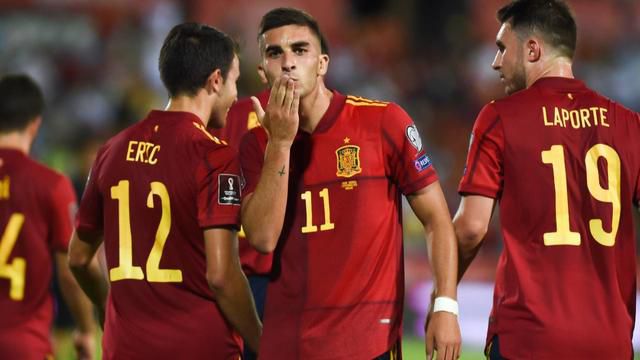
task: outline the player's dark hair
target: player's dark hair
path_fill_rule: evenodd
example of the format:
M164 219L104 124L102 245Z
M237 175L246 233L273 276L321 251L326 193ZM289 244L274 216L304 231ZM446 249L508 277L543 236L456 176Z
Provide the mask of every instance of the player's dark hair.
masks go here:
M525 37L534 33L540 34L546 42L555 48L563 55L571 59L574 55L576 46L577 36L576 23L569 7L563 0L514 0L509 4L501 8L497 13L497 19L502 23L510 23L514 31L521 37Z
M308 13L302 10L294 8L280 7L270 11L263 16L259 26L258 38L271 29L289 25L295 25L308 27L320 41L322 55L323 54L329 55L329 46L316 20Z
M222 76L225 81L238 48L236 42L229 36L213 27L197 23L183 23L173 27L167 36L160 51L159 62L159 69L162 80L171 97L181 95L194 96L198 90L204 86L208 77L218 68L221 72Z
M11 74L0 77L0 132L5 133L23 129L37 117L42 114L44 107L44 98L41 90L37 84L28 76L23 74Z

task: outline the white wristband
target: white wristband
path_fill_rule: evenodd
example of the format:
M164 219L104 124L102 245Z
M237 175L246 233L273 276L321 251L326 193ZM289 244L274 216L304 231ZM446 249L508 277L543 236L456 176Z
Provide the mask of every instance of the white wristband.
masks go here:
M451 313L458 316L459 312L459 309L457 301L448 297L440 297L436 297L434 301L433 308L433 312L438 312L443 311Z

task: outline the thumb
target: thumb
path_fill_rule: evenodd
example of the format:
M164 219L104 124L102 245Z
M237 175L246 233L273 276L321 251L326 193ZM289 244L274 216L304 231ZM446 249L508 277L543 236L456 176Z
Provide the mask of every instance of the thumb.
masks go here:
M262 107L260 102L257 97L253 96L251 96L251 100L253 105L254 110L258 118L258 120L262 125L265 114L265 112Z

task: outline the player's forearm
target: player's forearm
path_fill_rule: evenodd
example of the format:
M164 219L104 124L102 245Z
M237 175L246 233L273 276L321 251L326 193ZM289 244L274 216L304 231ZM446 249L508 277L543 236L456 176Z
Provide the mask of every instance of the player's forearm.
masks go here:
M100 270L97 261L93 261L87 266L71 267L71 271L73 275L83 291L100 312L104 312L105 308L108 291L108 284Z
M283 225L288 193L290 146L269 143L266 148L264 164L259 181L254 191L243 205L242 214L242 224L247 238L253 247L264 253L272 252L276 247Z
M460 216L456 216L453 221L458 247L458 269L457 282L460 282L463 276L475 258L481 246L486 231L486 227L479 223L473 227L468 220Z
M432 266L435 281L434 292L436 296L445 296L453 299L457 299L457 292L456 288L457 280L458 261L457 254L457 246L455 237L451 223L445 216L444 218L436 222L431 225L431 231L426 230L428 252Z
M90 300L83 292L67 265L66 254L62 253L56 254L57 274L61 292L64 299L75 321L77 329L82 333L87 334L93 333L95 329L95 322L93 314L93 307Z
M238 263L233 270L229 272L229 278L219 286L211 286L216 296L216 300L221 310L227 319L243 338L248 346L256 353L259 347L259 341L262 331L262 325L255 310L255 306L246 277L242 272Z
M84 292L99 310L102 316L104 311L108 289L108 285L95 258L95 254L101 242L101 234L83 234L83 239L86 238L88 242L80 240L79 234L75 233L69 245L68 262L68 266L76 280Z

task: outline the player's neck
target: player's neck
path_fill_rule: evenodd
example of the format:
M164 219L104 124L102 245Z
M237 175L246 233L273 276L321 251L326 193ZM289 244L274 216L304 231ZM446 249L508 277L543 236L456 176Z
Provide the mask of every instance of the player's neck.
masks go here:
M9 133L0 133L0 149L9 149L18 150L28 155L30 150L31 144L33 139L27 134L23 132L13 132Z
M572 68L572 64L571 60L565 57L557 57L541 63L539 65L530 69L527 75L527 88L538 80L545 77L561 77L574 79Z
M186 96L178 96L170 98L170 99L164 111L171 111L188 112L194 114L202 121L206 127L211 115L211 104L202 96L197 95L192 97Z
M303 98L300 99L300 129L308 133L312 133L328 109L332 98L333 94L330 90L326 88L323 82L319 82L318 86L310 93Z

